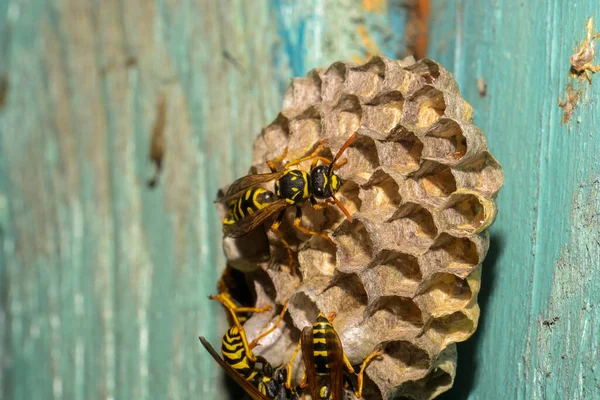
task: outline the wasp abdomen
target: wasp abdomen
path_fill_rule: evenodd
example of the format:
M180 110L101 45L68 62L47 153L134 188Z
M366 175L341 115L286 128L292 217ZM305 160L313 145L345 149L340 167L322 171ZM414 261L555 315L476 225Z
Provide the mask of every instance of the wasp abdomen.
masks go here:
M236 326L231 327L223 337L221 349L224 361L228 364L246 380L251 381L256 377L257 372L254 368L254 363L247 356L242 337L239 328Z

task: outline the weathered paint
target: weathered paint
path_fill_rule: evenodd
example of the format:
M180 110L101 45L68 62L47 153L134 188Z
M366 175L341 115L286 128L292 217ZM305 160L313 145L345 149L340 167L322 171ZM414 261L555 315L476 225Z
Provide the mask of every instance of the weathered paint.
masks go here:
M429 55L447 66L456 76L465 98L475 107L475 122L488 136L490 149L504 167L505 183L498 199L499 215L491 231L492 242L489 257L483 268L480 301L482 312L479 331L471 340L459 346L459 368L455 387L443 399L591 399L600 397L600 307L600 268L599 165L600 138L597 126L599 93L595 75L591 84L570 77L569 57L585 37L585 23L589 17L600 18L597 2L585 0L566 2L557 0L529 2L510 0L499 2L456 1L432 2ZM579 102L569 123L562 125L563 111L558 105L570 83L580 93ZM478 77L487 84L487 93L482 98L477 87Z
M222 309L207 301L223 263L220 246L220 225L212 202L218 188L247 171L253 139L280 109L284 89L292 76L304 75L309 69L356 56L365 57L367 49L357 32L360 24L379 51L390 57L403 56L406 9L402 0L385 2L366 13L362 3L349 0L257 1L187 0L179 1L17 0L0 2L0 84L0 92L4 91L0 112L0 358L2 365L0 392L10 399L172 399L223 398L216 377L222 375L198 342L197 335L206 335L215 344L223 330ZM162 174L154 190L146 185L155 168L149 158L153 132L164 117L159 141L164 141Z

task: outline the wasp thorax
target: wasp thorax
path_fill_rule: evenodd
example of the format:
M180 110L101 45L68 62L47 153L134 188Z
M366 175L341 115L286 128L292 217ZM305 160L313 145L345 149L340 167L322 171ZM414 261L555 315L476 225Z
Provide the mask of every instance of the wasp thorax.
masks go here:
M275 182L275 193L277 197L286 199L289 204L296 204L305 200L309 197L308 188L308 173L301 170L288 170Z
M311 180L311 192L316 198L323 199L329 198L337 192L342 184L342 180L334 173L329 176L329 167L324 165L320 165L311 170L310 176Z

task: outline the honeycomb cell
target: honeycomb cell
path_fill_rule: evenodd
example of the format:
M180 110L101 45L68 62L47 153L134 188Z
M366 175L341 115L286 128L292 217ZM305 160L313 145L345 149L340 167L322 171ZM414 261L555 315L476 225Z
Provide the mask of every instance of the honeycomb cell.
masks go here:
M406 199L411 201L424 203L436 207L440 207L450 195L457 190L456 181L451 168L439 163L430 161L426 161L421 167L418 172L406 180L406 192L404 194Z
M398 100L379 105L365 105L363 108L363 116L361 128L368 132L369 136L375 139L381 140L385 140L394 134L394 130L397 128L402 115L404 101L401 98Z
M267 146L266 159L271 159L277 157L281 152L282 145L284 146L288 142L290 133L289 130L289 120L281 114L279 114L275 121L263 130L262 135L264 138L264 142Z
M345 151L344 156L349 161L337 171L339 176L346 181L351 180L359 184L363 184L369 180L372 174L379 165L379 161L377 155L377 151L373 139L366 136L358 135L350 147ZM340 139L335 140L331 140L332 148L339 149L343 144Z
M482 197L479 193L462 190L453 194L443 206L440 216L440 222L443 227L444 231L456 236L467 236L478 232L488 227L493 221L496 215L496 208L494 203Z
M419 76L423 79L425 83L430 84L439 89L449 92L458 93L458 84L452 75L444 68L433 60L427 59L426 58L418 61L411 65L406 67L406 70Z
M462 189L470 189L481 193L488 198L492 198L496 196L502 185L504 177L502 169L497 160L486 151L480 154L468 163L453 171L457 181L457 186Z
M339 62L331 65L325 72L320 74L322 82L321 87L323 103L327 104L333 104L337 103L342 95L347 72L347 67L345 63L339 63Z
M474 332L479 314L478 307L477 308L477 318L474 320L468 316L462 311L458 311L446 316L440 318L436 318L431 324L429 330L435 332L435 334L439 335L443 346L447 346L448 344L460 342L467 340Z
M472 300L473 295L466 279L463 279L449 273L437 273L424 282L420 290L420 294L414 299L421 309L426 309L429 315L436 317L447 315L463 308Z
M383 80L380 74L375 71L366 70L364 69L351 68L347 74L344 90L347 93L355 95L362 99L363 101L367 101L372 98L377 94L378 94Z
M321 87L322 83L319 75L318 70L311 70L306 77L302 78L294 79L286 91L284 96L283 107L288 117L292 118L296 115L289 110L302 110L311 105L320 102L321 98Z
M383 220L389 219L394 213L402 202L402 198L399 192L399 187L395 180L388 174L381 170L377 170L371 177L367 184L363 185L362 189L360 192L361 200L365 210L377 210L377 215Z
M382 333L376 338L382 342L397 339L401 337L406 338L415 338L419 333L423 324L423 320L421 312L419 308L412 299L406 297L394 296L379 297L375 302L369 304L365 311L368 316L368 323L376 327Z
M422 238L433 239L437 236L438 230L432 215L430 211L429 211L417 203L407 202L397 209L392 218L394 220L404 218L412 221L416 226L415 231L415 235Z
M336 255L337 265L337 269L343 272L356 272L366 268L373 256L373 244L369 233L363 222L355 218L352 223L344 222L332 236L338 247Z
M472 238L459 238L443 233L436 240L436 242L427 253L420 256L419 259L423 276L426 277L438 272L451 272L455 275L465 277L480 263L487 250L487 238L478 246Z
M437 161L442 163L457 160L463 157L467 151L467 141L463 133L461 126L456 122L449 119L442 119L435 124L431 129L426 132L423 139L424 147L422 156L427 159Z
M290 137L288 147L292 149L301 149L308 143L317 143L320 141L321 129L321 121L317 118L305 118L301 119L292 120L289 125ZM289 154L287 159L293 159L295 156L300 157L303 155Z
M324 116L323 121L323 133L325 138L330 138L341 137L346 139L359 130L362 116L362 110L358 98L352 95L344 95L333 109Z
M390 296L395 295L409 297L414 296L417 290L422 277L419 264L417 258L411 255L393 251L383 250L376 258L373 266L360 274L370 299L375 299L381 296Z
M377 150L379 159L382 165L393 169L399 173L406 176L418 170L420 166L422 153L424 147L423 142L411 133L406 133L403 137L395 141L376 141Z

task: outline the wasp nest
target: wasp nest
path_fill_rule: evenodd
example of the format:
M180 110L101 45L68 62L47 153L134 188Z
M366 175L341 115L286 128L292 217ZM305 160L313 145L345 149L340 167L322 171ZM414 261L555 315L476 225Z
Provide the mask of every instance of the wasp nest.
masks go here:
M343 155L349 161L336 172L345 182L337 196L354 217L352 223L333 205L324 210L313 210L308 202L303 208L303 225L313 230L328 232L335 245L317 236L306 236L292 227L294 209L290 209L282 228L289 242L297 250L296 275L290 275L285 247L269 230L269 224L242 238L224 238L224 248L229 265L247 272L248 282L255 288L257 305L289 303L289 315L277 333L265 338L256 351L276 365L287 361L303 327L313 324L318 313L337 313L333 324L352 364L358 364L377 346L385 347L385 354L368 364L365 398L398 398L431 399L452 387L456 366L456 343L466 340L476 330L479 314L478 298L481 265L489 246L488 229L497 212L495 198L503 182L502 168L488 151L484 134L472 124L473 109L460 95L457 84L452 75L436 62L426 59L416 62L411 58L400 61L376 57L362 65L338 61L326 69L313 69L306 77L293 80L285 96L283 110L273 122L265 128L255 142L251 174L268 172L266 161L277 157L288 146L287 161L309 154L322 139L328 140L324 156L331 158L351 135L357 131L357 139ZM257 314L245 324L249 339L254 338L274 315ZM309 170L310 161L298 167Z

